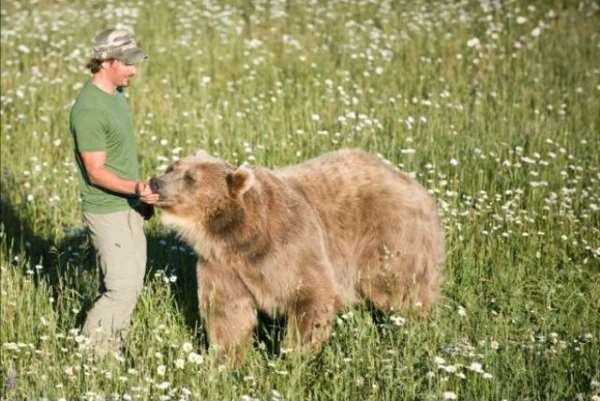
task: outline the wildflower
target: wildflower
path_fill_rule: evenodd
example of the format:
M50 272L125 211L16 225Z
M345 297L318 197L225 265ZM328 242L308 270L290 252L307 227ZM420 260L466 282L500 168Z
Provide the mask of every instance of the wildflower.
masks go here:
M197 365L202 364L203 362L203 356L194 352L190 352L188 356L188 361Z
M524 163L529 164L535 164L536 162L535 160L528 157L522 157L521 159Z
M470 48L476 48L480 46L480 40L477 38L472 38L467 41L467 46Z
M473 362L466 368L473 371L477 373L484 373L482 368L482 364L477 362Z
M184 367L185 361L183 359L179 358L175 360L175 365L177 369L183 369Z
M442 395L444 400L456 400L457 398L457 394L451 391L444 391Z
M17 344L12 342L8 342L3 344L3 347L9 350L15 351L19 351L19 348Z
M401 326L405 324L406 320L406 319L400 316L393 315L390 319L396 326Z
M526 21L527 23L527 18L522 16L518 16L516 19L517 24L521 25L525 23Z
M444 358L436 356L434 359L434 362L439 365L444 365L446 362Z
M159 365L157 368L157 372L159 376L164 376L164 375L166 371L166 367L163 365Z
M455 373L457 370L457 366L455 365L450 365L446 366L440 366L445 372L450 373Z
M155 386L159 389L164 390L165 390L170 387L170 383L165 381Z
M533 37L537 37L541 34L541 30L540 27L536 27L536 28L532 30L531 34Z
M193 349L193 345L191 343L187 342L186 342L182 344L182 348L184 352L188 353L192 351Z
M77 342L75 343L81 344L85 343L87 339L88 338L83 335L76 335L74 338L74 340Z

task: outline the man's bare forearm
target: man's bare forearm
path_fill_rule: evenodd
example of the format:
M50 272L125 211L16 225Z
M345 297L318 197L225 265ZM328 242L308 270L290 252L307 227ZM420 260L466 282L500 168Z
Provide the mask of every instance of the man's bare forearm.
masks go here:
M133 195L139 194L139 187L140 183L137 181L124 179L106 168L103 165L102 167L98 167L91 171L87 172L92 184L105 189L122 194Z

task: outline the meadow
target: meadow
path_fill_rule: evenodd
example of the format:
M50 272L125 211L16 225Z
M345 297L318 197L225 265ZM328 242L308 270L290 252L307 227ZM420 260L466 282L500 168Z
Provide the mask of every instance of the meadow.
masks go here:
M594 0L568 1L285 0L161 1L6 0L1 4L1 225L0 398L64 400L187 400L210 399L262 400L457 399L480 400L600 400L600 5ZM274 167L297 163L330 150L347 147L363 148L416 177L438 200L447 246L442 297L433 312L425 317L399 313L384 317L361 305L342 312L336 320L335 334L319 356L300 355L280 346L282 321L263 317L253 347L243 365L235 370L219 363L207 344L197 309L194 253L155 217L147 226L149 257L144 291L135 310L126 352L98 360L78 329L99 290L99 272L81 220L76 166L67 122L70 105L89 75L84 66L90 54L91 38L103 29L115 26L133 31L150 58L142 63L128 95L134 119L143 176L158 175L170 163L202 148L233 163Z

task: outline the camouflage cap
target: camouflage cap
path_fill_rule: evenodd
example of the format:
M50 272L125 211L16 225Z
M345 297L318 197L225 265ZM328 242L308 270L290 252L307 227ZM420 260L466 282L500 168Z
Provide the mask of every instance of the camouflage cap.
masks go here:
M95 37L93 43L92 58L103 60L110 59L115 59L130 64L136 64L148 57L141 49L137 47L133 35L127 31L116 29L109 29L102 32Z

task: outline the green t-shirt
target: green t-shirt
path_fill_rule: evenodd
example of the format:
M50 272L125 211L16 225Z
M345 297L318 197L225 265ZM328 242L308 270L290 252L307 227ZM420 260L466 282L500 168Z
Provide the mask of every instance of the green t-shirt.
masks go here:
M123 179L134 180L139 180L139 167L133 125L126 98L120 89L113 96L97 87L89 80L82 89L71 110L70 117L70 131L73 136L75 145L75 155L79 169L82 209L87 212L98 213L107 213L125 210L136 205L137 201L131 196L115 193L92 184L87 175L82 161L79 152L106 152L105 167Z

